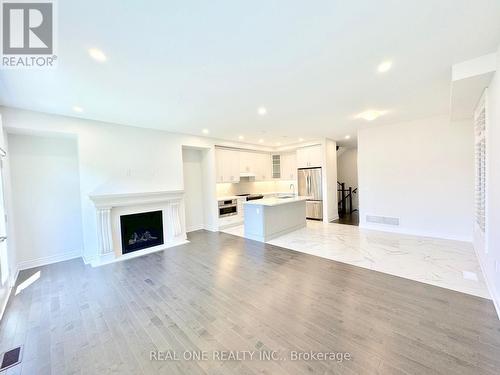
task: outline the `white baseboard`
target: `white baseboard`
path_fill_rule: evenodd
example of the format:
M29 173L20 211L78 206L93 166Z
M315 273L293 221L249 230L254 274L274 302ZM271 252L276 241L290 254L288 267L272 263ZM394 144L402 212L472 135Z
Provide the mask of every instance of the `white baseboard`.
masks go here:
M481 256L478 253L478 249L474 245L474 250L484 278L487 288L490 293L491 298L493 302L497 315L500 321L500 296L495 286L494 282L490 280L489 275L489 274L485 272L485 268L483 265Z
M46 257L39 258L31 260L23 261L18 263L18 270L23 270L46 265L59 262L81 257L83 252L79 250L77 251L69 252L55 255Z
M360 223L359 228L377 231L379 231L400 234L441 239L451 240L472 243L473 240L472 235L461 236L430 232L421 231L389 226L375 225Z
M82 255L82 259L85 265L92 265L90 264L94 261L95 257L90 257L92 258L87 257L84 255Z
M206 226L203 228L208 231L214 232L218 232L219 230L219 228L218 227Z
M201 224L192 225L187 227L186 228L186 233L187 233L199 230L205 229L205 227L203 223Z
M13 289L12 287L9 287L3 300L1 301L0 312L0 320L2 319L9 300Z
M163 251L169 248L189 243L189 241L185 239L182 239L163 245L160 247L155 247L147 249L137 251L127 254L116 257L114 253L104 255L104 256L92 258L89 263L93 267L97 267L113 263L131 259L142 256L150 254L156 252ZM84 263L90 260L89 259L85 260L84 258Z

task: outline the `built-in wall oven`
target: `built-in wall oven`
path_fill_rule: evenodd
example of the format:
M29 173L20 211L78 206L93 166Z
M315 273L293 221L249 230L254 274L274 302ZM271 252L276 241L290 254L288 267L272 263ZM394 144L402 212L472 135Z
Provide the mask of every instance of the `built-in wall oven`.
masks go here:
M218 201L219 217L219 218L231 216L239 214L238 213L238 208L237 199L231 199L227 200L222 200Z

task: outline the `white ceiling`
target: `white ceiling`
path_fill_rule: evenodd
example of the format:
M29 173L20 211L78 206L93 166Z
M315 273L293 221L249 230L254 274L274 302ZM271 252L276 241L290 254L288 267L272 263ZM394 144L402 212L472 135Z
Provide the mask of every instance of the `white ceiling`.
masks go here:
M496 50L500 40L500 0L364 0L352 1L338 0L294 1L290 0L216 1L141 1L106 0L58 1L58 68L51 70L5 70L0 72L0 103L9 106L130 125L200 135L203 128L209 129L212 137L235 140L242 134L247 142L255 143L261 137L267 145L296 143L299 137L307 139L326 136L339 140L347 134L354 135L360 126L374 126L427 116L449 113L451 65ZM388 110L386 115L370 123L353 117L366 109ZM102 49L108 58L107 62L99 63L89 58L87 50L93 46ZM377 65L387 59L393 60L393 68L383 75L377 72ZM262 106L267 107L267 116L259 116L256 109ZM71 110L75 105L85 108L81 115Z

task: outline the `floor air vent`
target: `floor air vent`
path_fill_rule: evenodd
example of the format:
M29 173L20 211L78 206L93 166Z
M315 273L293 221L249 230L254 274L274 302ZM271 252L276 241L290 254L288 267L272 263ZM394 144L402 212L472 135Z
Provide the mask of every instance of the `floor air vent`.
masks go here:
M7 369L20 363L21 361L21 347L17 347L15 348L10 350L3 353L1 363L0 371L3 371Z
M384 224L388 225L399 226L399 218L386 217L370 215L366 215L366 221L372 223Z

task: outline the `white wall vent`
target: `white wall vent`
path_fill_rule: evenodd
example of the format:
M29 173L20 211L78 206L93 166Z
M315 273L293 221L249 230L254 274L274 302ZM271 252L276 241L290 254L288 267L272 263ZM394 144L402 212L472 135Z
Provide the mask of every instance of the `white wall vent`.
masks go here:
M399 218L385 217L382 216L366 215L366 221L370 223L384 224L388 225L399 226Z

